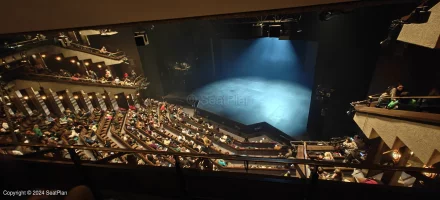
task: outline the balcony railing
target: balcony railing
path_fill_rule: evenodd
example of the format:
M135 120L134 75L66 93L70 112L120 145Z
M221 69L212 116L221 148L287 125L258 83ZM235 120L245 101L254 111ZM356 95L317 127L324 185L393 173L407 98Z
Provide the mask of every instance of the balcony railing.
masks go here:
M125 53L121 51L113 52L103 51L99 49L94 48L87 46L75 43L70 43L70 45L67 45L66 48L74 49L77 50L88 53L94 54L98 56L104 57L115 60L121 60L125 58L127 58L126 57Z
M73 163L79 166L85 164L94 164L98 165L119 164L117 163L110 163L111 160L122 156L128 154L146 155L146 154L167 156L174 158L175 164L166 167L172 167L181 168L180 158L185 158L206 159L214 162L221 159L229 162L238 163L243 162L242 167L237 167L237 164L232 167L223 167L222 171L249 173L261 168L251 168L249 166L255 163L277 166L275 165L289 166L285 171L291 170L299 172L298 178L317 179L316 175L318 167L335 169L336 168L347 170L362 169L375 170L385 172L397 172L401 171L410 174L421 175L425 175L424 179L429 179L430 175L436 175L440 173L440 169L436 168L400 167L381 165L354 164L338 162L322 161L317 161L306 159L286 159L282 158L254 157L236 155L214 154L187 153L168 151L156 151L148 150L126 149L115 148L95 147L80 145L71 146L65 145L52 145L34 144L12 143L6 144L2 143L0 147L5 152L21 147L30 148L35 149L31 152L23 155L18 155L12 156L18 160L28 160L38 162L62 162ZM111 152L108 157L97 160L81 160L77 154L78 150L83 151L88 151ZM66 150L70 156L70 158L45 157L49 153L54 153ZM262 174L273 175L273 173L263 173L266 171L275 170L275 168L262 168L258 174ZM301 170L300 167L308 166L310 170ZM126 163L118 163L123 165ZM283 174L278 175L283 177ZM212 171L208 169L203 170Z
M59 81L72 83L77 84L81 84L81 83L89 85L103 86L104 85L110 87L117 87L134 88L137 86L135 85L131 86L127 85L116 85L112 83L112 81L101 80L97 80L84 78L76 78L61 76L52 75L38 74L32 74L28 73L30 74L24 74L22 75L28 79L42 81L46 80L49 81Z

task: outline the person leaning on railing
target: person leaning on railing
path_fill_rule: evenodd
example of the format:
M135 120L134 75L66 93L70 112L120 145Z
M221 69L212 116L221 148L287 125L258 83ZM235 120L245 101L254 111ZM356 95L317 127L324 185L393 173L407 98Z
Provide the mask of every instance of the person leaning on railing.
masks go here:
M396 99L395 97L400 97L409 95L408 94L408 92L404 91L404 87L403 84L399 83L398 83L396 87L388 87L388 89L383 93L381 95L376 106L376 107L380 107L385 106L382 104L387 104L386 107L392 109L397 109L398 107L397 105L401 100Z

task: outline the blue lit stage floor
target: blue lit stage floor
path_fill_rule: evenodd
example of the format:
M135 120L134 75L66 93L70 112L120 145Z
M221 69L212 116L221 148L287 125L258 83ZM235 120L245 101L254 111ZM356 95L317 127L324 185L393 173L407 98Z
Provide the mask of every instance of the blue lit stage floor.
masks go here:
M247 77L243 78L235 78L215 82L205 86L192 93L188 98L196 98L200 101L197 107L247 125L262 122L266 122L293 137L299 137L306 131L311 95L311 91L301 85L290 82L275 80L270 80L252 77Z

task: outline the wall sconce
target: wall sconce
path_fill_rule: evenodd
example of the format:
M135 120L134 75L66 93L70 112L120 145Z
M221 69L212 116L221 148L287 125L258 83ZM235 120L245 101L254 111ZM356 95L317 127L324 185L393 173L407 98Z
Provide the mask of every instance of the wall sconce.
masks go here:
M78 99L78 96L76 95L75 94L74 99Z
M43 96L40 97L44 100L46 100L47 97L43 95Z
M74 64L76 62L73 58L72 60L69 61Z
M61 59L60 55L59 57L58 55L56 58L57 61L60 61Z
M85 66L89 66L89 62L85 62L85 64L84 62Z
M94 98L92 96L88 96L90 100L91 99Z
M30 98L27 96L22 97L26 100L28 100Z
M114 98L117 99L118 99L118 95L115 95Z
M126 98L130 98L129 94L128 96L127 94Z
M36 59L37 57L34 53L32 56L33 59Z
M62 100L63 98L63 96L59 96L59 99Z
M138 96L141 94L139 93L135 94Z
M396 163L400 160L401 156L400 152L397 150L393 150L391 155L394 162Z
M97 67L100 68L103 66L99 64L98 63Z
M105 97L107 96L102 96L103 99L107 98Z
M6 63L5 59L2 59L2 63L5 64Z
M46 58L46 55L44 54L41 55L42 58Z

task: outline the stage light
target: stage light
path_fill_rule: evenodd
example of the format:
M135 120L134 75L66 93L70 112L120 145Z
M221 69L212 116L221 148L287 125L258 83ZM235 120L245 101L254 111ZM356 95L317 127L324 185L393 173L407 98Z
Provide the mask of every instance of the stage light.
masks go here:
M78 99L79 98L76 94L74 97L74 99Z
M99 64L98 63L98 68L99 68L103 67Z
M115 95L114 98L117 99L118 99L118 95Z
M128 96L127 94L126 98L130 98L129 94Z
M41 57L44 58L47 56L44 54L42 54Z
M56 58L57 61L60 61L61 59L60 55L59 57L58 55Z
M36 59L36 55L34 53L32 56L33 59Z
M5 64L6 63L5 59L2 59L2 63Z
M92 99L94 97L90 96L89 95L89 99Z
M43 95L43 96L40 97L44 100L46 100L47 97Z
M30 98L27 96L22 97L26 100L28 100Z
M73 63L77 62L73 59L69 62Z
M59 99L62 100L63 98L63 96L59 96Z
M85 64L84 62L85 66L89 66L89 62L85 62Z
M107 96L102 96L103 99L107 98L105 97Z

